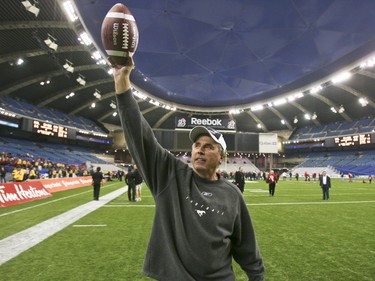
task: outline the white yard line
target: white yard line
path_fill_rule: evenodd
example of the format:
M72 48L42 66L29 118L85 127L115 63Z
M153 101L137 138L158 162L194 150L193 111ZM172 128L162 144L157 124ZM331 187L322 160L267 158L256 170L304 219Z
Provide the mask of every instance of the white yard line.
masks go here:
M101 196L99 201L92 201L83 205L66 212L36 225L25 230L0 240L0 265L6 262L39 243L83 217L94 211L126 192L127 188L123 187L102 197Z
M281 203L283 202L277 203L278 202L272 203L250 203L245 205L250 206L265 206L286 205L305 205L326 204L356 204L371 203L375 203L375 200L371 200L367 201L347 201L335 202L329 201L315 202L287 202ZM108 204L102 207L109 207L107 208L118 207L155 207L155 205L144 205L140 204L138 205L136 204L130 205L126 203L123 204L120 203L116 204Z
M99 224L101 225L72 225L72 227L79 227L77 228L86 227L105 227L108 225L104 224Z
M277 203L278 202L272 203L261 203L245 204L248 206L264 206L283 205L308 205L323 204L327 205L332 204L356 204L371 203L375 203L375 200L363 201L343 201L339 202L325 201L322 200L322 202L287 202L281 203L283 202Z

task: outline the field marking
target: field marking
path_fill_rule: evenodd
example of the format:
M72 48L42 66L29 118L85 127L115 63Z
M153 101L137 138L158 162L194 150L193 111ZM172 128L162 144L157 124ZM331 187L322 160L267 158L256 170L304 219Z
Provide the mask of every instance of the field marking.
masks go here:
M155 205L146 205L144 204L145 205L138 204L140 205L132 205L125 203L122 204L120 203L116 204L107 204L102 207L155 207Z
M330 201L322 200L322 202L284 202L276 203L278 202L272 203L250 203L245 205L250 206L262 206L281 205L305 205L324 204L352 204L371 203L375 203L375 200L363 201L346 201L334 202Z
M35 205L33 206L27 207L13 211L6 213L0 214L0 217L13 214L19 212L28 210L34 208L39 207L63 200L78 196L83 194L93 192L92 190L87 190L89 191L86 191L68 196L53 200ZM104 188L111 185L105 185L107 186L103 186L102 188Z
M371 203L375 203L375 200L371 200L367 201L351 201L331 202L327 201L317 202L284 202L276 203L278 202L272 203L249 203L245 205L247 206L262 206L283 205L304 205L325 204L354 204ZM118 203L120 204L109 204L102 206L105 207L110 207L108 208L115 207L155 207L155 205L140 205L142 204L136 205L131 205L124 203L125 204Z
M101 207L105 204L118 197L127 191L127 188L123 187L101 197L99 201L93 201L77 207L29 228L0 240L0 265L19 255L23 252L34 246L78 220Z
M98 225L72 225L72 227L75 227L79 228L84 227L105 227L108 225L104 224L100 224Z

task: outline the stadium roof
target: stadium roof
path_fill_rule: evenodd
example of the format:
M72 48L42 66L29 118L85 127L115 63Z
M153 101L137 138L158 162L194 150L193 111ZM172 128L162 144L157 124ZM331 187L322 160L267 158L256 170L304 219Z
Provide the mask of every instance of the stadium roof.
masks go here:
M142 113L153 128L174 129L176 116L206 115L211 117L236 119L238 131L251 132L266 132L293 129L298 126L321 125L334 122L351 121L375 117L375 72L374 68L375 46L375 0L322 0L318 1L266 0L188 0L184 1L160 0L130 0L124 2L132 12L139 28L140 40L135 56L136 68L131 79L140 94L146 94L145 99L137 97ZM102 1L88 0L72 1L78 20L70 21L64 11L66 1L45 0L41 1L1 0L0 5L0 68L1 74L0 95L23 100L35 105L48 107L67 113L118 126L119 118L113 115L114 94L113 77L107 73L109 66L92 57L94 53L104 56L100 39L100 27L105 14L117 1ZM85 45L81 34L85 30L93 44ZM337 74L343 73L351 78L336 83ZM87 83L77 83L78 76ZM23 58L23 64L18 65L18 58ZM310 120L304 119L306 114L310 115ZM73 91L74 97L66 98ZM50 84L40 85L48 80ZM360 98L366 105L360 104Z

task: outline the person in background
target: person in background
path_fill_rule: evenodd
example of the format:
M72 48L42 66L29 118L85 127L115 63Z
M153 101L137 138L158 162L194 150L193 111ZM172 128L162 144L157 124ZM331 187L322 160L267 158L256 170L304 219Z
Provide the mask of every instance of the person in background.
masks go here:
M136 165L134 165L134 169L135 185L136 185L135 192L135 201L137 201L137 202L142 200L141 197L142 191L141 193L143 179L138 170Z
M19 164L13 171L12 173L13 177L13 181L17 182L21 182L24 181L25 171Z
M371 184L373 178L372 175L369 175L368 178L369 183Z
M238 169L235 173L235 180L234 182L241 192L242 193L244 192L245 180L244 172L243 171L243 167L239 167L239 171Z
M128 186L128 200L132 202L137 201L135 200L136 186L136 175L134 171L134 167L130 166L128 170L128 172L125 177L125 181Z
M277 180L277 173L276 175L272 169L268 175L268 177L269 193L270 196L274 196Z
M4 167L2 166L0 166L0 183L6 183L6 171Z
M221 176L218 172L219 165L225 160L226 145L223 135L214 129L201 126L193 128L190 132L189 137L192 142L192 157L191 166L175 157L158 143L151 128L143 116L136 101L133 96L130 80L130 74L134 66L133 58L129 57L127 65L113 68L116 97L120 120L129 149L143 179L149 188L155 202L155 212L154 221L142 272L155 280L164 280L185 281L189 280L222 281L235 281L235 276L232 265L233 259L240 265L251 281L264 281L264 268L251 218L243 196L237 187Z
M93 193L94 200L99 200L100 190L102 183L104 179L103 173L101 171L101 167L97 167L95 172L92 175Z
M353 177L354 177L352 173L348 173L349 182L353 182Z
M36 179L36 175L35 168L31 168L29 174L29 179Z
M326 171L323 171L319 179L320 187L322 188L323 196L323 200L328 200L329 198L329 190L331 187L331 182L330 178L326 173Z

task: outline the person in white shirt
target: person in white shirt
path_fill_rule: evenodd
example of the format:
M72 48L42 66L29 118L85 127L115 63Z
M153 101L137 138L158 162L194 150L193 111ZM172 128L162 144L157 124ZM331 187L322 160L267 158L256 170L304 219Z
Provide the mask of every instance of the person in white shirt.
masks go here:
M330 178L326 173L326 171L323 171L321 176L319 178L320 185L322 189L323 193L323 200L328 200L329 198L329 190L331 187L331 183Z

